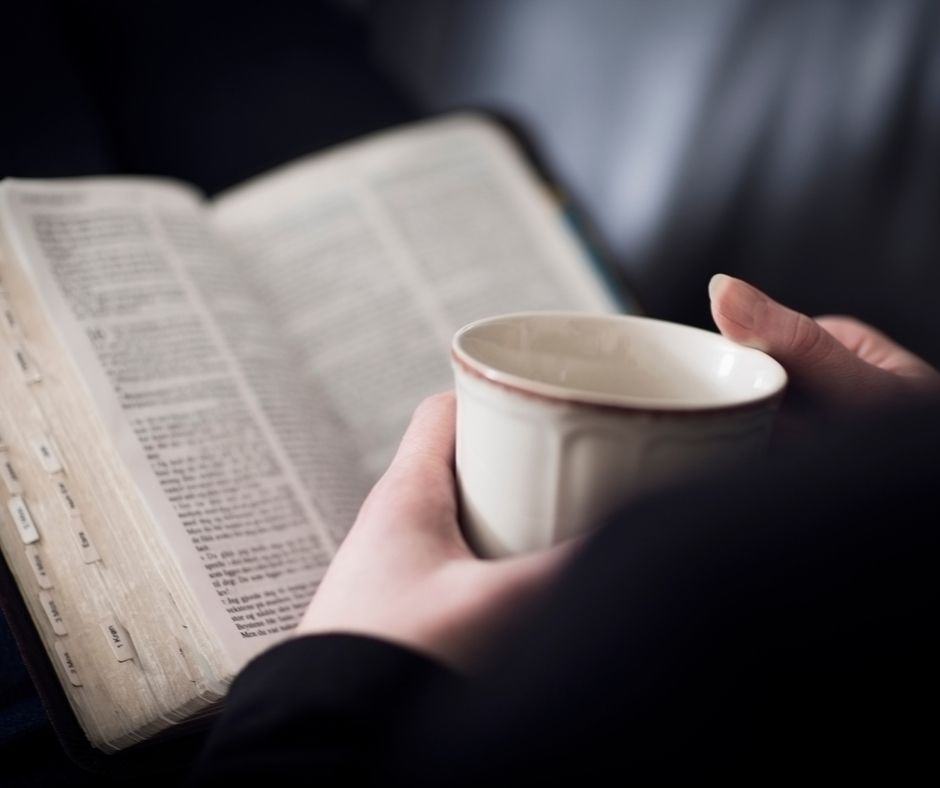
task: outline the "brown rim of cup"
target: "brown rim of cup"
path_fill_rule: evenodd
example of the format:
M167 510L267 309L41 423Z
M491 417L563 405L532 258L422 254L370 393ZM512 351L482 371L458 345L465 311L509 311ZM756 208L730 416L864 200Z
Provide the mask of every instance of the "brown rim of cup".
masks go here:
M696 405L661 408L612 402L595 402L575 396L566 396L559 394L543 394L505 380L499 380L484 373L465 358L461 357L461 352L466 356L466 351L458 352L456 345L452 343L450 352L451 360L469 375L498 387L513 394L544 402L550 402L559 405L577 405L578 407L610 412L634 413L657 417L708 416L712 415L719 416L731 413L744 413L778 406L783 397L790 382L785 369L783 383L776 391L763 397L727 405ZM464 330L474 324L471 323L458 331L458 335L463 334ZM520 315L537 313L514 313Z
M594 402L573 396L555 396L539 393L502 380L498 380L488 376L459 356L455 348L451 347L451 360L469 375L516 395L543 402L553 403L557 405L574 405L584 408L608 412L625 412L665 418L692 416L726 415L730 413L744 413L778 406L784 395L788 384L788 377L778 390L761 398L734 404L710 406L696 406L677 408L656 408L617 403Z

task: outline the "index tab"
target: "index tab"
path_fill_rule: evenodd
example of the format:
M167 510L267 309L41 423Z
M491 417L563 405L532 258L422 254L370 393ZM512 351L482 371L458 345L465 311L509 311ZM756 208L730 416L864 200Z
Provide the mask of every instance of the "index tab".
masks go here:
M3 480L4 485L10 495L17 495L21 493L22 489L18 475L13 465L8 453L0 451L0 476Z
M65 481L61 478L56 478L55 483L56 489L59 495L60 500L67 513L72 517L79 517L80 515L77 505Z
M39 549L34 545L28 545L25 549L28 560L41 589L46 590L53 588L53 583L47 569L42 555Z
M13 354L16 365L19 370L24 381L28 384L37 383L41 381L41 376L37 367L25 347L18 343L13 346Z
M67 635L67 629L57 602L49 592L44 590L39 593L39 600L56 635Z
M72 518L72 523L74 530L74 534L82 555L83 562L87 564L91 564L101 560L100 556L90 538L86 530L83 519L79 516Z
M125 628L114 617L103 621L101 625L113 653L118 662L124 662L134 659L135 655L135 651Z
M22 539L25 544L31 544L39 541L40 535L27 506L23 498L17 495L10 498L8 502L8 508L17 526L18 531Z
M45 471L50 474L54 474L62 471L63 469L54 445L52 439L47 436L40 436L31 441L33 447Z
M82 683L74 661L64 640L56 640L55 644L55 648L61 664L70 682L73 686L80 687Z

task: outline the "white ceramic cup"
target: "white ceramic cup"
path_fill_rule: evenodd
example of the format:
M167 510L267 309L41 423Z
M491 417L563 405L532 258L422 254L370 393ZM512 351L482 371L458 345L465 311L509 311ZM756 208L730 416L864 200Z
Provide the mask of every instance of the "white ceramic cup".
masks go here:
M784 369L765 353L736 344L715 333L678 324L632 316L532 312L493 317L471 323L456 333L451 347L457 394L456 466L463 528L472 546L481 556L498 557L541 549L590 529L634 495L693 470L744 459L764 451L787 379Z

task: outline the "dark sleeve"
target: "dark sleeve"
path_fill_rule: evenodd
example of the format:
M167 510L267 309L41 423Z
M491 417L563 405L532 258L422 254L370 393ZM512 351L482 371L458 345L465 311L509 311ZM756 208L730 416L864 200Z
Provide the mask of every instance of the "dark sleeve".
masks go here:
M661 491L625 509L594 537L540 607L528 613L472 680L447 696L429 697L409 727L399 730L391 772L410 785L566 784L573 785L793 785L808 781L914 783L919 770L935 771L937 722L922 715L940 701L938 634L940 531L940 407L815 427L811 438L770 459Z
M193 775L191 784L203 786L244 784L241 780L284 777L291 779L306 775L322 784L360 784L368 780L375 765L386 760L382 752L389 742L389 731L407 717L416 697L459 683L456 675L427 657L400 646L367 637L337 634L300 637L278 646L256 658L239 674L227 697L224 708Z
M940 408L882 420L867 419L830 438L822 434L777 459L666 490L631 505L595 535L537 608L529 609L470 679L439 682L440 668L397 647L357 638L311 638L282 646L251 665L238 681L198 774L211 785L229 776L288 775L325 784L426 785L676 784L771 785L819 781L845 783L872 777L886 784L913 783L917 772L935 767L938 643L937 631Z

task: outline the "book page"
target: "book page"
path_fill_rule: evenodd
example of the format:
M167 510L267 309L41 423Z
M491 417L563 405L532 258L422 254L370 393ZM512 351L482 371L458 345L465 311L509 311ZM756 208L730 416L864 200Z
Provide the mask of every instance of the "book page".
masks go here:
M284 340L279 324L271 319L270 309L252 280L252 270L243 258L229 250L222 254L220 244L202 215L196 216L184 210L164 210L161 214L162 224L198 289L271 430L273 440L279 443L311 505L326 525L333 544L340 544L369 488L353 443L344 435L342 421L333 410L325 385L300 373L304 363L302 348Z
M266 320L246 289L238 287L239 275L204 230L200 198L181 185L138 179L96 179L92 181L5 181L0 189L0 217L13 250L59 334L169 550L176 559L200 610L237 666L290 631L302 613L335 548L335 540L275 433L257 396L205 302L209 290L226 299L230 311L255 330L254 342L274 357L278 351L276 340L262 329ZM282 377L290 365L273 363L266 374L288 394L299 386Z
M367 480L374 481L387 464L414 407L422 397L453 386L448 353L453 332L471 320L505 312L531 310L617 310L615 302L578 242L567 229L563 215L509 137L496 124L475 116L467 115L434 120L368 138L291 165L220 197L214 205L215 226L242 261L282 340L290 346L308 383L343 426L337 433L353 443Z

